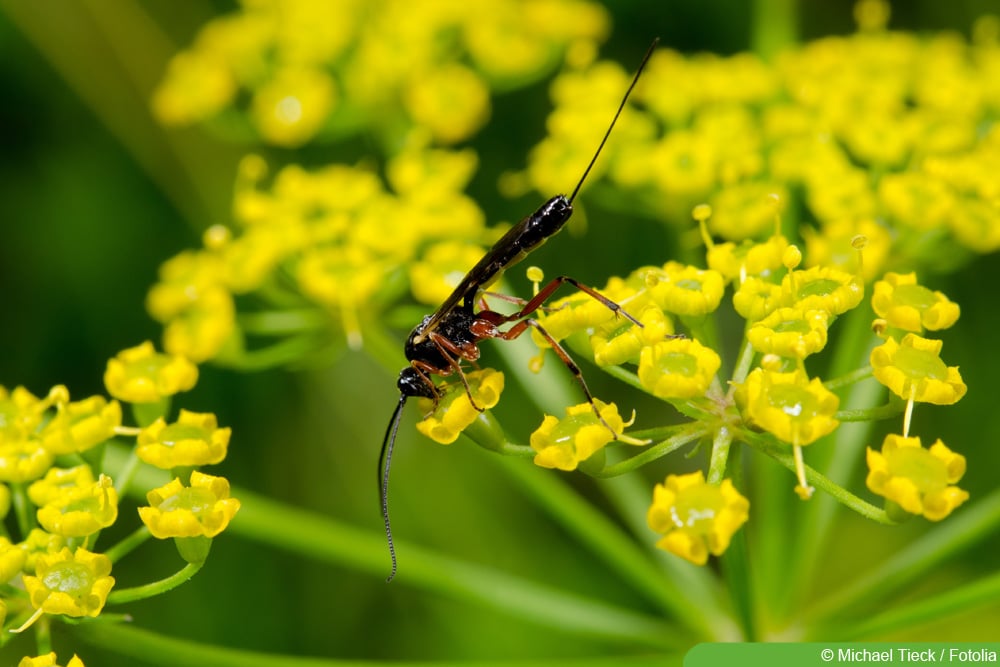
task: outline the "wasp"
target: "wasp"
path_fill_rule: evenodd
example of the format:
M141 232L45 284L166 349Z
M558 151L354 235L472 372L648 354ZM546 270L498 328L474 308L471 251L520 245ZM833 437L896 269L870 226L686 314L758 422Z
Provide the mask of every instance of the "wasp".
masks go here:
M387 427L380 453L378 477L382 516L391 560L391 571L387 581L391 581L397 572L397 561L388 512L388 487L391 458L403 409L409 397L423 397L438 401L444 391L432 381L432 376L458 375L475 410L484 411L475 402L462 367L463 362L475 363L480 355L479 344L486 339L514 340L531 327L544 337L573 375L601 422L607 425L597 408L580 370L558 342L548 334L539 322L529 316L543 305L562 284L567 283L597 300L617 315L623 316L638 326L643 326L619 305L587 286L567 276L560 276L550 281L513 314L503 314L486 308L482 295L504 272L560 231L573 214L573 202L603 149L643 70L658 42L658 38L650 45L595 152L570 196L555 195L505 233L468 273L435 312L424 317L407 338L404 353L410 364L400 372L397 382L400 397Z

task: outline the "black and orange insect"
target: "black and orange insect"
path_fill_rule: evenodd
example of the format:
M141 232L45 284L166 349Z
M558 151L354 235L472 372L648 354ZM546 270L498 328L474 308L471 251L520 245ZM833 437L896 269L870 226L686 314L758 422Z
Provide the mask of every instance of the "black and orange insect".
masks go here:
M580 370L565 351L530 314L539 309L563 283L568 283L638 325L642 325L618 305L593 289L567 276L559 276L546 284L515 313L503 314L486 308L481 294L507 270L559 231L572 216L574 200L592 169L659 39L653 41L638 68L609 126L591 160L570 196L556 195L509 230L467 274L441 306L432 314L425 317L410 334L405 345L405 354L410 364L400 372L397 382L400 398L387 427L380 454L378 476L382 515L392 564L389 582L396 575L397 563L388 510L388 486L391 458L403 407L409 397L423 397L438 401L444 391L432 381L432 376L457 375L463 384L473 407L478 410L462 368L462 362L475 362L480 356L479 343L487 339L513 340L532 327L542 335L574 376L601 422L606 424L600 415ZM514 322L507 330L500 327Z

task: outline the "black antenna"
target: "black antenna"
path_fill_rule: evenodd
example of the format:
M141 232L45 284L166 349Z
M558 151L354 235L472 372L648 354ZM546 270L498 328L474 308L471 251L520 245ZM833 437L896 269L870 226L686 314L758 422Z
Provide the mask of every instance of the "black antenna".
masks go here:
M655 37L642 60L613 118L597 149L579 181L568 199L569 203L572 203L590 172L607 141L619 117L622 112L631 93L638 81L643 70L659 41L659 37Z
M393 579L397 571L397 561L392 534L388 510L388 486L392 452L403 408L407 398L407 394L401 394L386 431L380 454L379 465L379 480L381 503L381 509L391 562L391 571L386 580L387 584Z

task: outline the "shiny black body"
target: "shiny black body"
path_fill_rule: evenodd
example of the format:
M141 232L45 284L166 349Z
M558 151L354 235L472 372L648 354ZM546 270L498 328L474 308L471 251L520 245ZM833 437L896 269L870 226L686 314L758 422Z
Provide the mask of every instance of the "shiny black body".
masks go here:
M561 229L570 218L573 210L571 202L565 195L557 195L549 200L533 213L508 230L467 274L438 310L414 329L407 344L407 360L418 358L410 355L410 346L415 337L423 340L427 334L455 312L455 307L461 302L464 310L471 316L478 294L494 283L504 271L517 263Z

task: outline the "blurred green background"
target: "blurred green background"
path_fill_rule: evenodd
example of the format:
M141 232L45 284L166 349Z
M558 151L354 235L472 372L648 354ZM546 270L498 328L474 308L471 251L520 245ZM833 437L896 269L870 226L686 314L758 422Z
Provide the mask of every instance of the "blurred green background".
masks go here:
M202 229L228 221L236 164L245 149L221 141L200 129L164 130L150 117L148 99L170 55L190 41L204 21L235 6L227 2L94 0L0 1L0 384L44 394L51 385L65 383L76 397L102 392L105 361L119 350L160 336L160 327L145 314L144 298L162 260L199 243ZM389 587L378 577L319 563L226 534L215 542L208 564L194 581L167 595L128 607L136 626L179 637L258 651L347 658L459 659L594 655L611 649L594 639L555 632L478 606L423 592L406 584L406 547L399 549L403 575ZM240 487L380 533L374 474L379 442L397 395L393 377L361 353L349 352L329 367L244 374L204 366L198 387L181 402L189 409L212 411L234 431L230 457L214 470ZM533 506L495 457L471 446L440 447L413 434L411 413L404 422L393 470L394 527L400 539L573 590L598 591L601 598L641 610L646 606ZM928 429L971 460L963 485L975 498L997 488L1000 429L993 386L1000 374L994 335L1000 326L995 288L1000 282L996 256L979 257L960 272L931 280L963 307L959 325L943 334L947 361L960 367L970 392L956 407L918 410L914 430ZM654 34L675 50L732 53L749 48L750 2L609 2L615 28L601 54L631 67ZM511 202L498 196L495 185L500 172L523 167L526 150L542 136L549 103L544 82L495 99L491 124L474 141L482 166L471 191L491 220L516 220L536 205L531 198ZM566 234L539 251L534 263L596 283L646 262L662 263L669 238L646 220L621 231L602 229L592 209L587 237ZM927 529L922 521L887 530L847 518L833 553L850 554L835 576L865 567ZM952 29L967 33L973 19L997 4L986 0L942 3L929 0L894 5L892 27L919 31ZM134 585L173 572L179 561L169 545L149 544L115 570L121 585ZM852 31L851 1L802 2L800 26L802 38ZM966 582L995 569L1000 536L954 558L930 585ZM1000 610L922 627L924 639L969 638L1000 627ZM262 151L273 162L353 162L367 151L364 140L311 149L307 156L273 149ZM56 649L79 651L89 665L140 664L57 634ZM605 379L590 368L588 378L598 394ZM645 472L652 482L669 468L660 464ZM573 475L568 481L588 494L589 484ZM10 656L31 652L15 641Z

